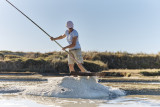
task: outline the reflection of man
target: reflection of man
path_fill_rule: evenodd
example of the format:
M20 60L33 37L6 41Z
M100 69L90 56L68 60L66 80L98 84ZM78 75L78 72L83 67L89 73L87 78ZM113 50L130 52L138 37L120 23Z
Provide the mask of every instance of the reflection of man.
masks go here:
M82 52L81 51L81 47L79 43L78 36L79 36L77 31L74 29L73 28L73 23L72 21L68 21L66 25L66 28L67 26L68 30L66 30L65 34L64 34L60 36L55 38L52 37L49 39L53 40L57 40L62 39L66 37L67 37L67 42L68 40L69 45L63 48L64 51L66 49L69 48L69 51L75 59L80 63L78 64L77 64L80 69L82 72L86 72L84 68L81 66L83 62ZM68 63L70 72L75 72L74 67L74 61L72 57L71 56L71 55L68 55Z

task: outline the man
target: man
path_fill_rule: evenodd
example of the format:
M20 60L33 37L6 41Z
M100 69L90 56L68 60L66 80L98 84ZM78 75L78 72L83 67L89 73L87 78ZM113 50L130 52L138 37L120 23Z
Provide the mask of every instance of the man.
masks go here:
M67 26L68 30L66 30L65 34L64 34L60 36L55 38L52 37L49 39L53 40L57 40L62 39L66 37L67 37L67 42L68 40L69 45L63 48L64 51L65 49L69 48L69 52L72 54L70 55L69 53L68 57L68 63L70 72L75 72L74 67L74 59L71 57L74 57L79 63L77 64L81 71L84 72L88 72L82 67L83 61L82 53L81 51L81 47L79 43L78 36L79 36L77 31L74 29L73 30L73 26L74 26L72 21L68 21L66 25L66 28Z

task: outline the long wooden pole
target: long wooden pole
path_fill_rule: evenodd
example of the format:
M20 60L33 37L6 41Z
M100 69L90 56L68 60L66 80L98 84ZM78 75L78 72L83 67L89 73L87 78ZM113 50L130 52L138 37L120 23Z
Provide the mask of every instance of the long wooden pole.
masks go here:
M17 10L28 19L42 31L49 37L51 38L53 36L51 36L43 29L36 23L30 18L20 10L10 2L7 0L6 0L9 4ZM84 66L79 63L78 60L77 61L74 57L69 51L65 50L64 51L68 53L74 61L78 64L87 72L87 71L84 67ZM62 48L63 48L55 39L54 41L55 43Z

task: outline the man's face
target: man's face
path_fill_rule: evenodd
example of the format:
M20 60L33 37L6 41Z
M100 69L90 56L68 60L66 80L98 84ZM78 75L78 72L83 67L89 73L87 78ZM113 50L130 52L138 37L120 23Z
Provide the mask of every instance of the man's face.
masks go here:
M67 29L71 32L73 29L74 28L69 28Z

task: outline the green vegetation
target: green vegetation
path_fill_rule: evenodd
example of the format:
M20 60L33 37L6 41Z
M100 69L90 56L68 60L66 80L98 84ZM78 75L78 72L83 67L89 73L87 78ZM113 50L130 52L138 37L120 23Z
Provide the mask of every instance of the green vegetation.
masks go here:
M46 72L55 72L60 73L69 72L67 62L67 53L63 52L55 52L57 51L45 53L35 52L18 52L4 51L0 51L0 56L4 57L2 59L4 60L0 60L0 71L14 71L12 70L19 71L27 71ZM83 52L84 61L84 65L86 69L92 72L97 72L109 69L159 69L160 67L160 54L151 54L139 53L135 54L124 52ZM119 75L130 76L130 74L116 74ZM78 67L75 65L76 66L76 70L79 71Z
M110 70L105 70L101 72L105 73L105 76L110 76L125 77L131 77L142 78L140 77L145 78L149 76L153 76L152 78L154 78L154 76L158 76L160 76L160 69L108 69Z
M104 78L106 76L119 77L130 77L131 75L131 73L123 72L105 72Z
M4 60L4 56L1 52L0 55L0 60Z
M2 51L0 51L4 56L4 60L2 61L0 61L0 71L18 71L25 72L23 71L40 72L44 72L61 73L67 73L69 72L67 58L68 55L66 53L62 52L57 52L41 53L37 52L39 53L30 52L28 53L20 52ZM106 64L101 61L93 61L85 60L84 62L84 66L85 66L87 70L94 72L98 72L103 70L107 70L108 68L107 64ZM79 71L78 67L75 65L76 66L76 70Z
M160 71L154 71L156 72L151 71L153 72L149 71L143 71L139 73L142 74L144 76L160 76Z
M156 68L156 69L160 68L160 54L147 54L141 53L133 54L125 52L118 52L114 53L110 52L88 52L84 54L84 59L89 60L99 60L103 62L108 64L109 69L152 69Z

